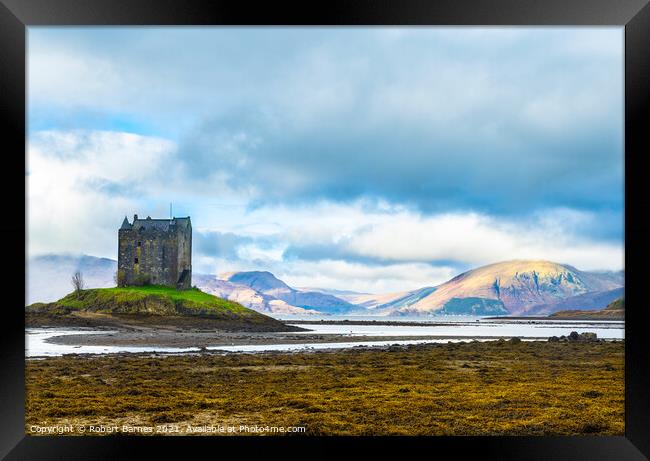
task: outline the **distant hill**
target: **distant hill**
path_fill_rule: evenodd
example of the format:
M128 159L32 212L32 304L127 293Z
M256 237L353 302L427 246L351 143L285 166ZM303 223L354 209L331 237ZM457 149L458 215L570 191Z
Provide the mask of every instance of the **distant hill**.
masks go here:
M26 269L27 275L27 292L26 304L31 304L35 302L50 302L60 299L72 290L71 277L76 271L82 272L87 288L103 288L115 286L114 275L117 269L117 261L110 259L84 255L57 255L51 254L29 258Z
M127 327L142 326L204 328L214 328L235 331L290 331L293 327L288 327L281 322L236 303L213 296L197 289L179 290L168 286L152 286L113 288L86 289L77 293L73 292L52 303L34 303L25 308L27 326L123 326Z
M383 310L379 309L403 298L409 297L420 290L396 292L379 294L363 294L346 296L345 299L351 303L365 308L372 312L377 312ZM388 309L383 309L385 312Z
M483 266L463 273L440 285L399 294L397 296L383 295L379 296L384 302L373 304L374 298L366 297L362 302L378 311L386 311L399 315L442 314L452 312L459 314L488 315L531 315L534 308L541 305L551 306L569 298L589 294L583 300L591 299L593 308L603 307L611 300L611 296L603 293L622 288L623 284L623 273L602 273L581 271L571 266L546 261L514 260Z
M621 320L625 318L625 305L624 298L622 297L607 305L606 309L596 310L566 310L555 312L548 317L552 318L586 319L602 319Z
M335 296L313 291L301 291L290 287L285 283L275 277L272 273L265 271L250 271L246 272L227 273L220 275L220 279L239 285L244 285L260 293L285 302L289 305L305 309L306 310L332 314L346 314L357 307Z
M625 301L624 297L622 297L610 303L604 310L611 311L625 311Z
M613 301L622 297L624 293L624 288L620 287L612 290L600 292L591 292L574 296L559 300L553 303L547 304L541 304L533 307L527 311L527 315L547 315L555 312L569 310L599 310Z
M368 293L364 293L350 290L336 289L327 288L307 287L295 287L296 290L304 292L316 292L331 295L344 300L352 304L358 304L352 301L359 297L371 295Z
M234 283L224 280L218 279L215 275L197 274L193 276L193 283L202 290L213 295L236 302L262 313L312 314L317 312L290 305L286 302L255 290L245 285Z

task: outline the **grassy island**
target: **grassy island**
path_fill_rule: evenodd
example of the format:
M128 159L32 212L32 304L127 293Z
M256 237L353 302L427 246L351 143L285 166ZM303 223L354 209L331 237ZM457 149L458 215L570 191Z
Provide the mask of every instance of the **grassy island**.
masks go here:
M232 330L285 331L292 329L272 318L245 307L240 304L211 295L196 288L181 291L171 287L156 285L89 289L71 293L55 302L49 303L35 303L26 307L26 326L148 326L157 327L166 326L200 328L220 328Z

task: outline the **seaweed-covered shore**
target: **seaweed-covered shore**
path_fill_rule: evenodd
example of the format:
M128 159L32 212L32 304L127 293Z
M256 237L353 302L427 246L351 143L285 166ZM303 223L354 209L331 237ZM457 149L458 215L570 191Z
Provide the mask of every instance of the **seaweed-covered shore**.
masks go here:
M304 427L306 434L503 435L572 435L583 434L622 435L624 431L624 342L545 342L491 341L288 353L230 354L206 353L187 355L126 354L97 356L68 356L26 361L27 404L26 433L33 427L101 425L180 428L210 425Z

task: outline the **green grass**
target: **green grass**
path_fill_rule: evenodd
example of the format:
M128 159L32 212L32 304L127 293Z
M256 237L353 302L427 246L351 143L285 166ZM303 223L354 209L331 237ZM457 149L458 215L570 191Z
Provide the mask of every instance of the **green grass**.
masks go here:
M176 302L188 302L206 307L223 309L237 313L245 313L251 310L237 303L217 297L201 291L197 288L193 288L188 290L180 290L170 287L158 285L151 285L139 287L120 287L100 289L105 292L116 297L125 297L156 295L166 297Z
M253 317L262 315L237 303L205 293L195 288L187 290L178 290L167 286L151 285L138 287L124 287L89 289L71 293L56 302L47 304L37 303L27 307L27 312L45 312L59 314L66 314L74 311L103 312L117 314L190 315L221 316L223 315Z
M201 291L196 288L181 290L165 286L150 285L138 286L89 289L71 293L57 301L52 303L35 303L25 308L26 325L34 327L62 326L127 328L138 327L191 329L196 328L220 329L231 331L294 331L299 329L285 325L284 323L245 307L238 303L220 298Z

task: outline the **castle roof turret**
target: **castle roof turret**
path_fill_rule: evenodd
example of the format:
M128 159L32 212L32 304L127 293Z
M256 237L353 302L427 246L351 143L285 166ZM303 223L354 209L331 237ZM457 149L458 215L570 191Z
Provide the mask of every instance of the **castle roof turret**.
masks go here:
M121 229L131 229L132 227L132 226L129 222L126 216L125 216L124 220L120 228Z

